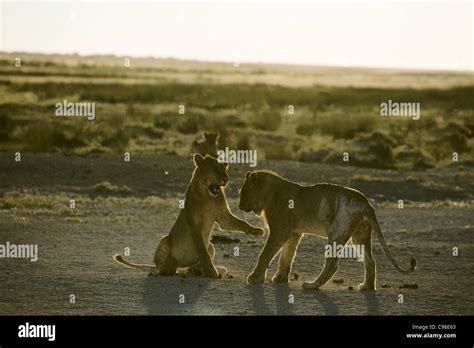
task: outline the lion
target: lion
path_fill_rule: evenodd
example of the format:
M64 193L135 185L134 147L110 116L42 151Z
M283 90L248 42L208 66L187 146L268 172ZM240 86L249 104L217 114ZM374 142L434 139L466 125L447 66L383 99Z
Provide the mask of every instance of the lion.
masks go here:
M262 228L253 226L233 215L230 211L225 196L224 189L229 180L227 172L229 163L220 163L213 157L194 154L193 159L195 166L191 179L185 194L185 204L169 234L162 237L159 242L154 255L154 265L138 264L132 263L126 260L121 256L116 254L112 257L119 263L125 266L149 272L154 275L169 276L176 274L178 268L187 268L191 274L214 278L222 276L227 271L222 267L215 268L212 260L216 251L210 240L212 229L216 221L220 228L227 230L242 231L250 235L261 236L265 233Z
M330 244L345 245L351 238L354 244L363 245L365 277L364 282L359 285L359 290L376 290L376 265L372 253L371 233L374 231L386 255L392 264L399 272L406 273L414 271L416 267L416 258L412 256L409 269L403 269L399 267L388 248L376 217L374 208L362 193L350 188L338 185L323 183L310 186L303 186L290 181L271 171L260 170L246 173L244 182L241 188L239 208L246 212L253 212L257 215L264 216L270 231L266 242L259 256L257 264L246 280L250 283L263 283L270 263L276 254L281 249L278 265L278 269L272 280L275 284L288 282L289 275L294 257L301 238L304 233L313 234L327 239ZM304 282L303 288L310 289L318 289L329 281L339 268L339 258L337 254L332 257L326 257L324 268L316 279L311 282Z
M194 140L192 143L192 152L197 153L203 156L208 155L212 156L217 158L217 151L219 135L217 133L205 132L204 131L202 139L198 140Z

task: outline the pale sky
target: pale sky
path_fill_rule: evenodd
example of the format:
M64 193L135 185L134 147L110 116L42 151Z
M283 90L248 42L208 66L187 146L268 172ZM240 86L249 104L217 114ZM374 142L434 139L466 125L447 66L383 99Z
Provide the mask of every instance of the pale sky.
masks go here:
M134 2L90 1L84 2L46 1L22 2L2 1L0 5L0 51L18 51L49 53L112 54L127 56L149 56L204 60L325 65L460 70L473 70L473 3L456 1L442 2L356 2L349 3L337 2L296 3L289 1L256 1L228 1L224 3L210 2Z

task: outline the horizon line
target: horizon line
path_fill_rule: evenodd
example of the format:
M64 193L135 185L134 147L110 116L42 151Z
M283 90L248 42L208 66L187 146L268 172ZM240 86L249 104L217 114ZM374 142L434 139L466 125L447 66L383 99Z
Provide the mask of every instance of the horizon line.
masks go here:
M404 67L394 66L386 66L382 65L378 66L346 65L334 65L323 63L297 63L289 62L267 61L246 61L238 60L239 64L250 65L264 65L271 66L294 67L319 68L349 69L362 70L378 70L401 71L413 72L436 73L455 73L474 74L474 66L469 69L441 68ZM89 53L85 54L77 52L48 52L5 50L0 49L0 54L7 54L11 55L16 54L39 55L46 56L77 56L82 58L105 57L130 58L135 59L170 60L186 62L196 62L204 64L234 64L236 60L204 60L197 58L148 55L137 55L110 53Z

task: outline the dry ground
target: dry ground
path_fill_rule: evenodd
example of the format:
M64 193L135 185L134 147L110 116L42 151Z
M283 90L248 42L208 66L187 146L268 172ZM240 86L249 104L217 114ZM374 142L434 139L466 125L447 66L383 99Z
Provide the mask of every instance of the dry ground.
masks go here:
M137 271L124 268L114 262L111 256L129 246L132 261L150 261L158 239L170 229L178 213L178 200L183 194L191 174L192 166L190 159L173 156L144 155L132 157L131 163L125 163L120 156L98 155L83 157L70 157L54 154L24 155L21 163L15 163L11 154L0 154L0 233L0 243L39 244L39 259L37 263L22 259L0 259L0 315L50 315L233 314L363 315L367 314L394 315L441 315L474 314L473 293L473 246L474 218L471 207L456 208L433 204L425 209L414 203L401 210L390 204L376 204L378 216L390 248L402 266L406 268L410 255L417 255L419 267L412 275L401 275L394 270L384 255L378 242L374 243L374 252L378 267L378 292L362 293L355 290L363 278L363 267L355 260L342 260L340 269L335 277L345 279L342 284L329 283L320 291L302 291L302 281L314 278L322 268L324 240L307 235L302 239L292 272L299 276L288 285L246 285L245 278L254 265L265 238L248 237L238 232L214 232L240 241L216 245L216 263L227 267L233 278L216 280L178 276L169 278L151 277ZM280 161L261 162L258 167L274 169L291 179L304 183L327 181L355 186L377 201L403 199L417 201L451 200L456 201L473 199L472 177L461 175L462 169L456 167L420 172L400 172ZM253 223L264 225L257 217L237 210L238 192L244 167L232 166L231 181L227 191L232 211ZM104 181L129 187L132 192L99 192L93 185ZM78 198L77 212L72 215L67 212L69 198ZM419 289L398 289L403 283L417 284ZM76 304L69 304L69 294L76 294ZM459 257L452 256L452 247L459 247ZM240 247L240 257L233 256L234 246ZM178 303L179 294L185 294L185 304ZM398 303L398 294L404 294L404 304ZM287 302L290 294L294 295L294 305ZM67 208L57 209L58 200ZM20 197L29 197L31 202L22 201ZM273 264L268 276L276 270ZM11 196L13 190L20 194Z

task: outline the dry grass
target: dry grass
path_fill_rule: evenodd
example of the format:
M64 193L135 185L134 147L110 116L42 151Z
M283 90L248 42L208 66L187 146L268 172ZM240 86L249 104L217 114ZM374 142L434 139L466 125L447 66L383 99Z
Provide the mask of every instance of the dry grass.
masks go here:
M254 148L260 152L260 158L264 158L339 163L342 152L349 151L354 165L380 168L421 169L452 164L451 154L458 151L464 164L474 159L473 116L474 74L468 73L427 72L271 65L244 65L237 69L230 64L169 60L137 59L131 68L124 69L121 57L97 57L22 55L24 65L19 69L10 64L15 54L0 54L0 96L0 151L60 152L78 155L99 152L167 153L185 156L190 154L192 141L204 131L219 131L221 146ZM65 99L69 101L96 102L97 120L58 118L54 116L54 104ZM422 117L418 120L380 118L378 105L390 100L421 103ZM177 108L182 104L186 106L186 114L180 115ZM295 106L294 114L287 113L289 105Z

